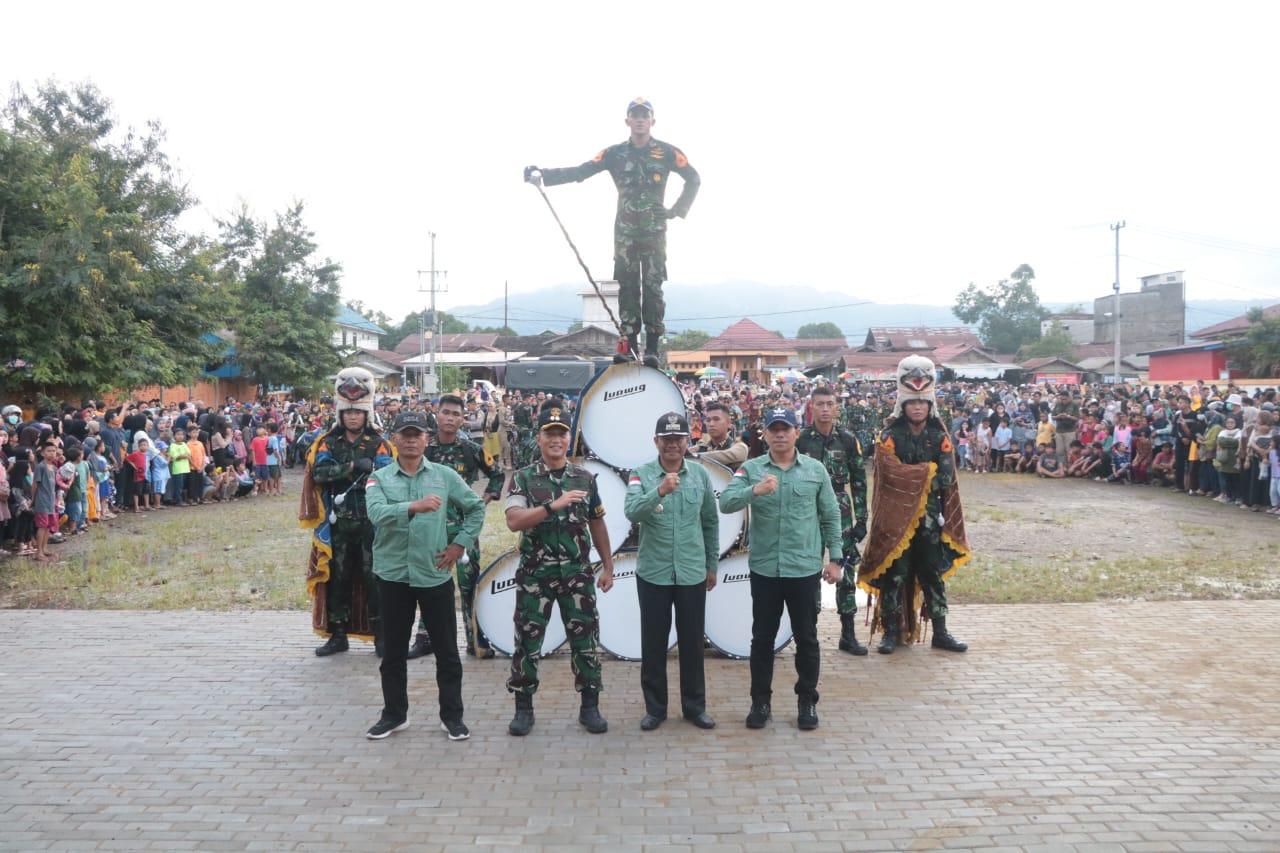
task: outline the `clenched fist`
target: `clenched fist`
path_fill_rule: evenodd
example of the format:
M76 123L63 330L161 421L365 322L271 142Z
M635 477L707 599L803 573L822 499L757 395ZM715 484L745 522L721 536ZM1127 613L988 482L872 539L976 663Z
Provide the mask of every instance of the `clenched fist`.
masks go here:
M778 487L778 481L776 475L770 474L763 478L760 482L753 486L752 491L755 496L765 496L775 493Z

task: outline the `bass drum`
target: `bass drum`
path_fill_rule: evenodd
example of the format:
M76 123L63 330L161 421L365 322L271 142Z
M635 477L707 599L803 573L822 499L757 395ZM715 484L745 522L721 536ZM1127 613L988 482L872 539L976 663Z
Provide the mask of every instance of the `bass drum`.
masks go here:
M520 559L519 552L514 550L506 553L496 560L478 577L473 607L473 615L477 625L497 651L511 657L514 651L514 622L516 591L515 573ZM542 655L551 654L567 642L567 636L559 611L558 604L553 603L543 642Z
M599 496L605 511L604 521L609 536L611 552L616 552L622 549L631 532L632 524L626 517L624 512L627 484L626 480L621 473L596 459L588 459L577 463L595 475ZM593 540L589 558L594 563L598 563L601 558L598 550Z
M597 609L599 617L599 641L603 649L621 660L638 661L642 659L641 636L641 620L636 578L637 554L633 551L628 551L614 556L614 585L608 593L602 593L597 589ZM668 640L668 651L675 646L677 639L673 607L672 622Z
M670 410L687 415L684 399L678 386L663 371L634 363L611 365L595 377L583 390L575 418L573 434L580 438L593 455L616 469L629 471L656 457L653 441L654 425L659 417Z
M729 514L718 510L719 528L719 554L723 558L745 543L747 527L747 511L745 508ZM718 499L721 493L731 482L732 472L729 468L717 462L700 458L695 461L703 467L709 475L716 498Z
M729 657L737 659L749 659L752 630L752 604L747 553L739 553L721 560L717 567L717 584L707 596L705 630L708 640L714 648ZM784 609L774 647L775 653L786 647L793 637L789 617Z

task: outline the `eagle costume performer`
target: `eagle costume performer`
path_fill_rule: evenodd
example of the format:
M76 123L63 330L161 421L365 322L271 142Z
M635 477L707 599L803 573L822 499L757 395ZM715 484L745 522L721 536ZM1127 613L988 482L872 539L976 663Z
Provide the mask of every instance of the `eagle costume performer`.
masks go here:
M381 654L381 635L376 583L372 571L372 548L374 529L366 514L364 488L370 472L391 463L395 454L373 426L374 377L368 370L353 367L341 370L336 377L334 399L336 414L334 427L314 440L308 452L299 515L302 526L313 532L305 582L312 599L312 629L329 640L315 651L321 657L348 650L348 635L372 640ZM346 411L362 412L364 422L353 442L343 421Z
M878 628L884 632L878 652L889 654L900 644L921 640L924 617L933 623L932 647L961 652L968 647L951 636L946 627L947 606L944 582L970 557L956 475L955 455L947 428L939 417L935 392L935 364L921 356L907 356L897 366L897 402L875 447L871 528L858 576L859 587L877 599L872 634ZM928 410L922 422L912 423L903 407L913 400L928 402Z

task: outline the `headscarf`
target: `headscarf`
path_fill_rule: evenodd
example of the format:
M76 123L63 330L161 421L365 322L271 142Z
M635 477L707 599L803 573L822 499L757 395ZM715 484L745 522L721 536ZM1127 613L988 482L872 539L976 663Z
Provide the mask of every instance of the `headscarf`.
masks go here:
M233 438L231 444L233 456L238 459L242 459L247 457L247 449L243 437L243 433L241 429L234 429Z

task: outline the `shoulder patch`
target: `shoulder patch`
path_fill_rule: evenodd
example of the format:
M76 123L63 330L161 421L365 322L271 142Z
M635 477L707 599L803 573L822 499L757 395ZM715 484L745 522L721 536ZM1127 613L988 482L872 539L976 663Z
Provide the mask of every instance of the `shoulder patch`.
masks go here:
M675 148L675 164L677 168L683 168L688 166L688 160L681 150Z
M606 154L606 150L602 149L592 158L592 162L602 162Z

